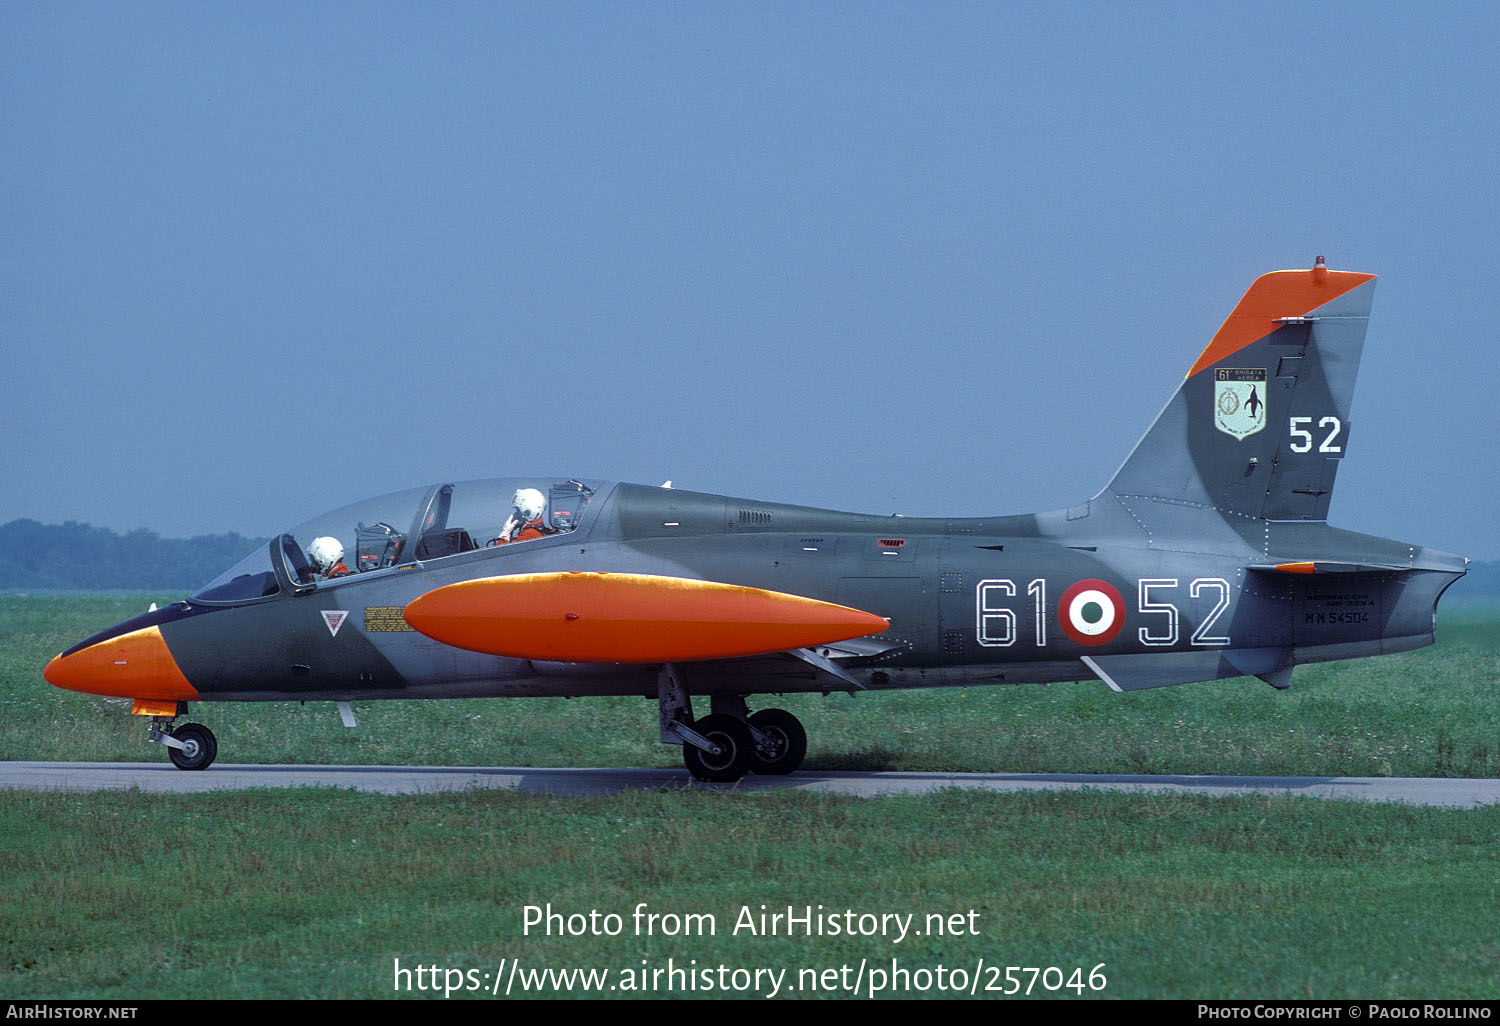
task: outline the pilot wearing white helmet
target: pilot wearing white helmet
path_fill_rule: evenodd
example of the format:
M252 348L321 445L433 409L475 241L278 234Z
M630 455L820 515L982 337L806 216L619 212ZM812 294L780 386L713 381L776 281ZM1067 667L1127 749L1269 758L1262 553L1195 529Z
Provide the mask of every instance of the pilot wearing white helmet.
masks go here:
M308 556L319 577L329 579L348 575L350 571L343 562L344 550L341 544L336 538L329 536L321 536L314 539L308 549Z
M493 544L501 544L536 539L552 533L543 523L546 501L542 493L534 488L522 488L515 492L512 499L512 512L501 529L500 534Z

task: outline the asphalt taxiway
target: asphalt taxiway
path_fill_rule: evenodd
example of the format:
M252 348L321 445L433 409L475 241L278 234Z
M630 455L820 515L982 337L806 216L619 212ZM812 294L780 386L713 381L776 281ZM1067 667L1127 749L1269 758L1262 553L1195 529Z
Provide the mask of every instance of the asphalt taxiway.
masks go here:
M945 789L968 789L1001 792L1048 790L1225 795L1285 793L1328 799L1396 802L1426 806L1469 808L1500 802L1500 779L1344 777L875 772L806 770L784 777L750 775L736 784L705 784L693 781L684 769L648 769L217 764L204 772L183 772L167 763L109 763L0 761L0 789L75 791L128 790L156 793L188 793L259 788L340 788L387 794L437 793L477 789L497 789L563 795L608 795L624 791L699 788L748 792L795 790L871 797L894 794L926 794Z

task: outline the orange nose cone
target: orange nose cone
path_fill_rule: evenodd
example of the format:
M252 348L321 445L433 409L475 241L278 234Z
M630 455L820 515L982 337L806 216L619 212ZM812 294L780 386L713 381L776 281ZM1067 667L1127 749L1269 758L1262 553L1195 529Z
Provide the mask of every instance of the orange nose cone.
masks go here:
M153 626L103 641L71 653L54 657L44 669L44 678L54 686L84 693L118 697L180 701L195 700L200 697L178 667L158 627Z

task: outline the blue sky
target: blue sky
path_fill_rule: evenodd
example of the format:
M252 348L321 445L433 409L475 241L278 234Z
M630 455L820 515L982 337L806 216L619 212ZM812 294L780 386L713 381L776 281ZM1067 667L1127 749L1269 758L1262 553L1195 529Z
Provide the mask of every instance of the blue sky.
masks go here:
M158 4L0 3L0 345L6 364L0 519L76 520L179 537L226 530L265 535L352 499L441 479L533 474L621 479L875 513L978 515L1055 508L1086 499L1104 484L1256 274L1313 261L1381 275L1331 523L1496 559L1500 291L1496 284L1500 14L1491 5L1265 4Z

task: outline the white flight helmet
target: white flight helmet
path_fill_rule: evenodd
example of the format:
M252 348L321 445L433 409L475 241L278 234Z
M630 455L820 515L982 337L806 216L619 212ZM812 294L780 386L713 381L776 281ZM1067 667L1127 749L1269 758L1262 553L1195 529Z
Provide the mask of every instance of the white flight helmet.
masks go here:
M523 488L516 491L512 499L512 504L515 510L514 521L519 525L528 524L541 518L545 509L545 498L539 490L532 488Z
M341 544L336 538L329 536L320 536L315 539L308 548L308 555L317 570L325 573L342 560L344 554L344 550Z

